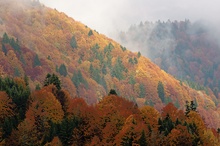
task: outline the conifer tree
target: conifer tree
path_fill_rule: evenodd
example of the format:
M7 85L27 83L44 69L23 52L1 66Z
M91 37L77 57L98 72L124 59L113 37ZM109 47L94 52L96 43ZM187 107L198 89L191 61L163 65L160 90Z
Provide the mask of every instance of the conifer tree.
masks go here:
M138 139L138 144L141 146L147 146L146 135L144 130L142 130L141 136L139 140Z
M54 84L59 91L61 88L61 83L57 75L53 74L52 75L48 73L45 80L44 81L44 86L47 86L51 84Z
M41 66L41 63L37 54L36 54L34 58L33 67L40 66Z
M59 68L59 72L61 76L62 75L66 77L67 75L67 70L65 64L61 64Z
M163 83L160 81L158 83L157 90L159 98L161 99L164 104L165 101L165 95Z
M72 36L70 44L73 49L78 47L77 44L77 42L74 36Z

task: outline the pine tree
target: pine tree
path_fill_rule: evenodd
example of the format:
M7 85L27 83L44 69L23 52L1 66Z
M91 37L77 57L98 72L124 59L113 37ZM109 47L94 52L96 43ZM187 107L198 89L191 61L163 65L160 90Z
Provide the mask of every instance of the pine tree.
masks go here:
M6 32L5 34L4 32L3 36L2 43L5 43L6 44L10 42L10 40Z
M45 80L44 81L44 86L47 86L51 84L54 84L59 91L61 88L61 83L57 75L53 74L52 75L48 73Z
M146 139L146 135L144 130L142 130L142 133L140 139L138 140L138 144L141 146L147 146L148 145Z
M33 67L40 66L41 66L41 63L37 54L36 54L34 58Z
M91 29L88 34L88 36L89 36L93 35L93 31Z
M139 51L138 53L138 58L142 57L141 56L141 53Z
M74 36L72 36L70 44L73 49L78 47L77 44L77 42Z
M7 54L7 50L4 44L2 42L2 50L4 53L6 57Z
M59 68L59 72L61 76L62 75L66 77L67 75L67 70L65 64L61 64Z
M140 91L139 96L140 98L144 98L146 95L146 91L145 86L142 82L139 86Z
M158 83L157 90L159 98L161 99L164 104L165 101L165 95L163 83L160 81Z

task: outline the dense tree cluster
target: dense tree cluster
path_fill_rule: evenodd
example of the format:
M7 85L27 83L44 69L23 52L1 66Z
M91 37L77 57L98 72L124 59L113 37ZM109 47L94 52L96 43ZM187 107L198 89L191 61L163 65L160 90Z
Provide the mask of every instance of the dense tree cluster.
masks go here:
M119 41L124 45L130 48L137 45L139 50L143 55L149 58L161 68L167 72L184 81L192 88L198 90L203 90L207 92L207 87L211 88L217 98L219 98L220 86L220 77L218 73L220 69L220 60L218 59L220 55L220 49L215 33L211 30L216 29L215 26L209 25L204 21L190 22L190 20L180 21L171 21L169 20L165 22L159 20L155 22L149 22L147 21L138 25L133 25L125 32L120 32L119 37ZM132 62L131 58L128 62ZM138 55L139 56L141 55L139 51Z
M124 145L126 146L137 145L141 146L152 145L218 145L220 141L220 134L215 130L209 129L204 122L199 114L195 112L196 108L193 102L186 104L187 115L183 111L177 109L171 102L163 108L161 114L152 107L148 106L138 108L136 104L123 98L118 96L115 90L110 91L108 96L104 97L100 102L95 105L89 105L81 98L71 98L68 92L61 88L59 80L56 75L47 74L45 81L45 86L41 89L31 92L23 79L0 79L0 113L0 144L3 145Z

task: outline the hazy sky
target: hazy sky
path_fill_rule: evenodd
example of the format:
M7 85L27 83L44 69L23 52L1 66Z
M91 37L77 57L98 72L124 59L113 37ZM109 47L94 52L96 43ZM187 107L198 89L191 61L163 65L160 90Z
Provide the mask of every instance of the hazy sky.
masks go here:
M203 19L208 19L214 21L220 21L220 0L107 0L46 0L39 0L44 4L50 7L55 8L59 11L65 12L68 16L72 17L76 20L79 21L103 34L110 36L116 31L126 30L130 25L139 23L141 21L155 21L159 20L165 21L169 19L172 20L182 20L189 19L192 21Z

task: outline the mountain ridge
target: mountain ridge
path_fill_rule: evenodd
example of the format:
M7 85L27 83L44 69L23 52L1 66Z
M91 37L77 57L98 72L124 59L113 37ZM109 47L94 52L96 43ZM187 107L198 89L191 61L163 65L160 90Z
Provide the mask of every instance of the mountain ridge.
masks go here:
M1 10L7 13L0 13L1 22L0 27L0 31L2 35L2 41L6 33L10 41L7 43L1 42L2 47L2 51L0 55L1 68L3 69L2 74L7 75L23 77L27 75L30 81L30 87L34 90L35 86L40 85L41 87L47 73L54 73L58 75L62 81L62 86L68 90L72 97L80 97L84 98L86 102L92 104L96 103L106 95L111 88L115 89L119 95L136 102L141 106L148 104L153 103L154 107L160 111L165 104L163 100L167 100L180 104L180 109L184 109L185 101L197 100L198 104L198 110L210 126L215 128L220 127L218 122L219 113L218 101L211 90L208 95L202 91L196 91L190 88L162 70L148 59L137 53L133 53L114 41L78 22L64 14L33 1L27 1L27 5L20 3L14 9L1 0ZM163 83L165 92L165 99L159 98L157 89L159 80ZM20 46L20 52L13 47L14 43ZM66 69L62 69L60 65L64 65ZM6 49L6 52L3 51L4 45ZM209 117L213 118L211 122ZM16 2L12 0L9 2ZM210 112L207 116L208 111Z

